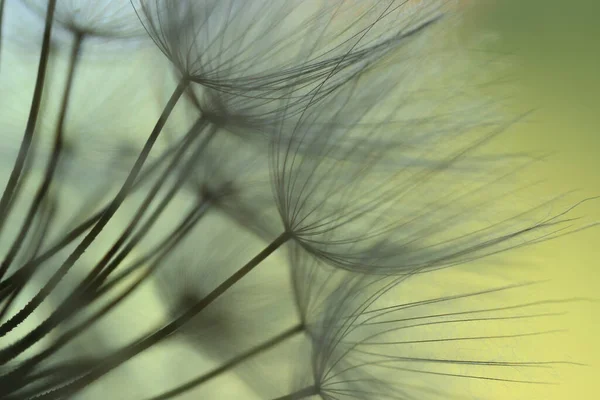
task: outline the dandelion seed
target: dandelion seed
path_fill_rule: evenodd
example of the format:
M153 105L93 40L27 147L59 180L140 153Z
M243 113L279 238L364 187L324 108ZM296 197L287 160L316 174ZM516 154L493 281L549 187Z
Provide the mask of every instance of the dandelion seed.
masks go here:
M504 354L494 349L539 345L539 337L560 334L561 329L535 330L533 321L555 318L561 314L556 307L579 299L552 299L532 300L521 303L506 302L508 293L528 290L534 282L491 287L469 292L447 283L441 290L442 296L417 294L426 284L430 292L437 272L426 275L396 278L368 276L332 270L326 271L309 260L307 264L296 264L297 270L304 270L304 280L297 280L303 311L307 316L307 331L311 339L313 355L310 379L299 380L295 386L302 388L278 399L299 399L317 395L324 399L362 398L367 399L451 398L464 399L487 398L489 393L498 393L508 384L552 384L552 368L578 364L546 357L534 361L517 354ZM308 261L305 255L295 261Z
M403 112L401 104L377 123L360 123L368 117L369 108L361 107L362 114L357 111L361 95L373 84L382 98L373 97L369 103L374 109L392 92L377 85L376 77L366 74L328 99L327 106L309 110L298 120L291 135L284 132L275 139L271 148L271 171L273 179L273 191L283 226L292 241L314 256L327 263L344 269L377 274L401 274L447 267L543 240L562 233L572 221L567 214L570 208L552 215L544 214L551 204L542 204L529 209L499 214L495 206L512 194L507 187L511 176L530 161L507 156L504 160L494 157L487 160L481 148L515 121L498 122L482 128L469 125L463 129L458 126L455 131L427 132L423 138L418 127L413 131L409 125L394 123L393 117ZM481 224L478 218L494 214L501 215L487 225ZM340 151L339 142L347 143ZM359 94L355 104L355 93Z
M160 49L174 65L182 79L198 83L204 92L198 104L204 113L218 121L224 121L232 131L263 127L276 121L282 110L299 112L308 104L315 103L352 78L355 74L388 52L413 28L410 17L415 15L406 12L403 2L389 1L370 7L351 19L343 18L344 24L339 23L340 14L347 15L348 8L344 1L328 2L271 1L243 2L237 0L170 3L157 0L133 2L149 34ZM432 10L419 15L431 15L431 20L420 20L424 27L440 15Z
M144 29L140 26L135 13L128 0L104 0L93 2L75 0L59 1L54 15L57 25L65 31L57 30L55 38L65 39L66 33L73 37L75 42L84 41L90 42L92 46L87 55L92 57L101 46L105 52L139 45L146 37ZM38 0L22 0L30 9L39 14L45 15L45 2Z

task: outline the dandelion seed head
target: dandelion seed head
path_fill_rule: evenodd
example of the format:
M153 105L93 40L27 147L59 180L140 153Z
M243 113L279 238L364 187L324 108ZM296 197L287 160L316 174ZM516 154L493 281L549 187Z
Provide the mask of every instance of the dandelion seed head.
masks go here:
M134 3L144 25L160 49L171 61L184 79L189 79L201 85L209 98L198 103L212 116L217 109L222 117L227 117L234 129L244 122L251 127L272 122L285 110L288 116L330 93L372 62L392 49L413 26L398 20L403 5L393 1L384 6L372 6L351 21L343 18L344 24L339 24L339 13L345 13L343 2L302 2L292 1L276 2L264 1L248 3L235 0L197 3L185 2L172 3L153 0ZM425 13L419 21L424 24L435 18L436 13ZM389 30L382 28L375 33L383 25L389 26Z
M91 49L98 50L101 44L105 50L114 50L125 47L131 51L132 47L138 46L146 39L145 31L139 22L129 0L102 0L91 2L80 0L59 0L53 16L63 30L53 33L62 41L66 41L65 35L66 31L72 35L83 37L94 42ZM47 1L33 0L23 0L28 7L39 15L45 15Z
M312 293L311 300L315 306L311 311L313 318L309 328L313 357L311 369L317 393L324 398L341 398L390 399L419 397L429 399L474 399L484 397L491 392L504 393L515 386L551 387L556 378L555 370L578 367L568 361L540 353L537 360L514 349L542 345L539 340L544 337L560 337L560 313L555 309L559 304L568 305L570 300L542 299L531 296L531 283L523 283L486 286L473 284L473 292L452 282L464 282L465 275L442 273L440 277L444 284L434 285L430 277L378 278L331 270L328 280L335 274L342 284L330 286L331 290L315 291L310 288L318 279L302 288ZM554 321L552 330L547 328L545 321ZM295 387L304 387L304 381L299 380ZM518 298L526 299L520 304Z

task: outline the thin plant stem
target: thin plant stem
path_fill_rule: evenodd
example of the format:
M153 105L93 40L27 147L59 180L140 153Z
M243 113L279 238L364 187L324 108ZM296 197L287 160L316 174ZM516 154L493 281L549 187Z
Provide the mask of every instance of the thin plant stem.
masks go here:
M94 293L111 272L115 270L135 246L146 235L181 187L192 166L200 156L216 133L215 126L206 132L206 137L198 145L189 157L180 176L152 214L121 252L111 261L119 246L125 242L124 238L135 228L134 222L139 222L143 214L158 191L190 145L207 124L200 119L190 131L192 133L182 145L180 154L174 158L172 163L155 184L152 190L125 231L94 269L62 303L54 311L51 316L10 347L15 352L22 352L39 341L53 329L90 303L82 299L89 293Z
M223 282L208 295L187 310L183 314L167 324L156 330L151 334L122 349L107 357L88 373L82 377L52 392L39 396L38 399L57 399L72 395L132 358L173 334L182 326L194 317L241 279L284 244L291 238L291 234L286 231L279 236L236 272Z
M57 254L57 253L76 239L96 223L107 209L110 204L108 204L82 222L71 229L68 233L64 234L60 240L38 256L35 257L19 268L14 274L0 282L0 302L5 296L6 290L15 285L22 279L29 279L35 268ZM178 146L173 146L168 149L156 160L148 166L140 174L130 193L139 188L147 180L168 157L177 150Z
M18 154L5 189L0 200L0 234L1 234L12 204L12 200L14 195L32 143L41 104L50 50L50 43L54 12L57 0L49 0L46 15L43 39L37 76L28 120ZM0 280L3 276L6 271L0 271Z
M271 400L297 400L316 395L318 394L318 390L316 386L312 386L306 387L297 391L277 398Z
M38 253L42 245L48 231L56 215L56 204L46 198L42 205L43 207L38 219L39 221L30 243L24 254L33 259ZM29 279L23 278L18 281L17 284L12 287L12 292L2 308L0 312L0 322L2 322L8 313L12 305L27 283ZM5 296L0 296L1 302Z
M138 243L142 240L171 201L179 190L187 176L185 172L189 170L193 164L202 154L216 133L216 129L212 127L189 159L184 168L184 173L181 173L178 179L153 213L129 242L123 251L117 255L115 260L110 261L131 234L147 210L150 204L164 184L170 174L181 160L183 155L189 148L191 144L202 132L208 123L200 118L190 131L189 137L184 141L179 152L176 153L171 163L165 170L153 187L125 230L107 253L81 285L103 283L108 276L119 264L133 248Z
M61 365L54 365L50 368L29 375L27 384L36 387L26 391L22 391L15 395L3 397L6 400L21 400L34 398L36 394L51 390L62 382L76 375L86 368L90 366L93 360L85 361L68 362Z
M63 147L64 126L73 85L75 74L84 37L83 35L77 35L74 41L69 61L69 67L61 104L59 119L56 128L51 156L42 182L39 186L29 210L18 234L5 257L0 266L0 277L4 275L5 271L9 268L21 247L29 231L35 217L51 185L54 174L56 170Z
M126 298L138 287L160 266L163 259L179 245L184 237L190 233L192 229L210 208L210 201L202 201L189 213L183 219L179 226L168 235L165 245L149 267L132 284L94 314L60 336L54 343L44 350L24 361L15 369L0 379L0 392L7 393L17 390L27 385L31 376L29 373L41 362L56 352L98 321ZM149 261L148 257L142 256L133 264L138 265L144 265ZM99 299L101 295L97 295L90 303ZM108 289L97 292L102 294L107 293Z
M174 91L145 144L126 180L117 194L98 221L80 243L46 284L29 302L26 306L0 327L0 337L5 335L26 319L44 300L54 289L75 263L93 242L110 220L124 201L135 182L140 171L168 118L188 84L188 80L182 80ZM13 350L11 345L0 350L0 364L4 364L20 354Z
M206 382L233 368L247 360L261 353L274 347L288 339L294 337L295 335L303 332L305 328L303 324L299 323L291 328L244 353L232 359L223 365L215 369L173 389L151 398L147 400L166 400L186 392Z
M95 193L90 196L90 200L84 201L85 205L81 208L79 212L73 216L65 226L69 226L74 227L71 229L78 229L77 221L86 218L85 221L93 219L97 220L107 207L105 204L102 209L91 217L86 217L104 197L107 193L108 187L101 187L99 186L95 192ZM179 143L164 150L158 158L150 162L147 162L144 169L140 173L130 193L130 194L141 187L158 169L163 163L179 149L181 143ZM112 186L112 182L109 182L109 186Z

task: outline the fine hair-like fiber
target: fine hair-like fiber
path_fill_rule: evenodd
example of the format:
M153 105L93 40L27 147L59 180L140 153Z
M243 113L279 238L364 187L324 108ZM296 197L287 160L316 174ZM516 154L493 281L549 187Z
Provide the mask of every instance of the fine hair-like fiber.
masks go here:
M521 279L511 255L521 249L594 226L575 213L587 200L563 193L531 201L532 182L519 181L520 173L540 160L536 155L494 150L491 144L510 127L526 120L532 114L504 107L510 98L492 95L485 87L511 85L497 78L505 71L487 55L471 51L477 40L460 36L464 4L448 0L309 0L1 0L0 5L0 184L0 399L296 399L351 400L498 399L515 385L544 386L558 383L560 368L577 368L578 362L540 349L539 337L565 334L559 316L585 298L555 298L544 293L545 282Z

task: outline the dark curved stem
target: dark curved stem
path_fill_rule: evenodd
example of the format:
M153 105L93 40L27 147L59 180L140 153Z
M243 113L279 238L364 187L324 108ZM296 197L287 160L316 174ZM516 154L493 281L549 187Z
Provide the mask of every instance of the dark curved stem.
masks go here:
M181 152L173 158L171 165L165 170L152 189L130 224L125 230L121 236L94 269L74 291L52 312L51 316L11 346L14 352L22 352L36 343L61 323L89 304L89 300L85 300L88 293L94 293L111 272L115 270L132 250L146 235L182 186L192 167L210 142L216 132L214 127L207 132L205 137L187 159L183 169L178 178L148 219L120 253L111 261L120 245L124 243L126 238L133 230L152 200L156 195L191 144L206 125L200 119L191 130L186 139L181 146ZM100 267L107 266L104 270Z
M316 395L319 393L317 387L315 386L310 386L305 388L304 388L297 391L296 392L273 399L271 400L297 400Z
M30 301L26 306L0 327L0 336L4 336L27 318L44 300L54 289L75 263L93 242L122 204L133 186L140 171L168 118L188 84L188 81L181 81L173 93L144 146L126 180L113 200L90 231L46 284ZM3 364L17 357L20 353L14 350L11 345L0 350L0 364Z
M203 201L197 205L167 237L158 254L152 254L157 257L141 276L126 289L95 313L73 328L61 335L54 343L44 350L24 361L14 370L0 378L0 393L18 390L28 385L31 371L43 361L56 352L98 321L126 298L160 266L164 258L174 250L182 240L205 214L210 207L210 201ZM143 255L133 265L147 265L149 257ZM103 285L102 290L98 292L102 294L108 292ZM99 294L94 299L99 299Z
M56 212L56 206L53 202L45 200L44 202L42 211L39 216L39 223L35 230L30 243L24 254L33 259L38 253L43 243L47 233L54 219ZM11 288L12 292L7 291L7 292L0 296L0 301L5 301L5 303L0 311L0 323L3 322L12 305L23 289L28 281L26 278L21 279ZM10 295L7 299L5 295Z
M23 382L15 382L16 386L2 393L6 396L1 399L10 400L19 400L35 398L39 394L52 390L66 381L72 380L75 376L80 376L86 369L91 367L93 360L85 360L83 361L72 361L59 365L54 365L51 367L32 374L27 377L27 390L19 390L23 387L18 387ZM8 393L18 391L11 395Z
M128 226L86 279L82 282L82 286L91 284L96 280L95 284L100 284L105 281L109 274L114 270L133 248L136 245L141 241L174 197L181 187L184 181L188 177L187 173L206 148L216 133L214 127L208 132L198 147L189 159L184 168L184 172L180 174L176 182L172 187L148 220L145 222L139 231L127 244L124 250L117 254L118 250L122 246L132 233L155 197L166 181L169 176L175 169L192 142L196 139L205 127L208 124L200 118L191 129L172 161L152 188L138 209ZM111 262L116 253L115 259Z
M0 199L0 234L1 234L12 204L12 199L14 195L32 143L42 98L50 50L50 41L56 0L49 0L46 15L45 26L38 70L29 116L18 154L6 187ZM0 271L0 279L4 275L5 271Z
M145 337L105 358L100 364L83 377L60 388L51 393L47 393L38 397L38 400L45 399L59 399L77 392L140 353L158 343L171 335L229 289L290 239L290 233L284 232L235 273L222 283L208 295L186 311L179 317Z
M7 290L16 285L23 279L27 280L35 268L55 255L61 250L67 246L95 224L110 205L106 205L93 215L70 230L60 240L45 251L22 266L14 274L0 282L0 302L6 296ZM131 191L139 188L157 169L168 157L177 150L178 146L173 146L168 149L156 160L141 172Z
M240 355L234 358L223 365L184 384L176 388L151 398L148 400L165 400L177 396L190 390L231 369L256 355L261 353L304 331L304 324L297 324L297 325Z
M30 229L36 215L49 189L60 158L63 146L64 126L66 118L74 80L76 67L84 37L78 34L74 41L69 61L69 66L66 84L61 102L60 114L55 133L52 151L43 180L38 189L19 232L7 254L0 265L0 278L4 275L5 271L9 268L20 249Z

